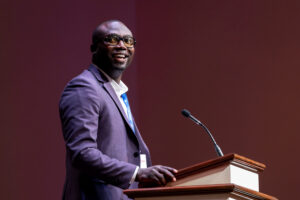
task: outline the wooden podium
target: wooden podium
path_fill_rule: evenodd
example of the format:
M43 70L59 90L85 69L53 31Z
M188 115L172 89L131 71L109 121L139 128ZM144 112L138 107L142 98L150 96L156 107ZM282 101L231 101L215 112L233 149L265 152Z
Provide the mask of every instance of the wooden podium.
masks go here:
M126 190L123 191L127 196L136 200L217 200L275 200L276 198L259 192L259 173L265 169L265 165L236 154L229 154L224 156L197 164L186 168L180 169L176 175L177 181L168 183L165 187L145 188Z

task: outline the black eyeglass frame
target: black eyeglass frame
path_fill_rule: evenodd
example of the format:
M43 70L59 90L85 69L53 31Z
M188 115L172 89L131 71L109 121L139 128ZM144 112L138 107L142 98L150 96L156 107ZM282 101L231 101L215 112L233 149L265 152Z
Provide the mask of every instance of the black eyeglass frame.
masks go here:
M136 41L134 37L129 35L121 36L117 34L109 34L105 36L103 40L103 41L108 43L110 45L114 46L118 44L120 44L118 43L122 40L124 44L127 48L132 48L136 45ZM108 41L112 38L110 37L115 37L116 41L117 39L117 44L112 44ZM127 40L128 38L133 39L133 43L132 46L126 42L126 38Z

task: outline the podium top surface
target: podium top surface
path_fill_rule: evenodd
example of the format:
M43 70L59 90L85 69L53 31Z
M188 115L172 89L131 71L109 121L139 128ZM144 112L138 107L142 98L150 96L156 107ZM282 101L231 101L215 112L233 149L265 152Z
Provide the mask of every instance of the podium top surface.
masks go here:
M231 154L227 154L221 157L214 159L202 162L185 168L178 170L178 173L175 175L177 179L180 179L206 170L220 166L230 164L234 164L254 171L261 172L267 167L263 164L237 154Z

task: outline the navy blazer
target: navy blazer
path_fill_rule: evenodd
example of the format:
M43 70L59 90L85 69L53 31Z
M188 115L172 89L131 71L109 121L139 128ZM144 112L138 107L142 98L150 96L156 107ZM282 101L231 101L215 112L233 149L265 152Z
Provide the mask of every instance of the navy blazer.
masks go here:
M140 163L140 158L139 154L146 154L147 162L148 166L151 165L150 155L147 147L142 138L135 124L135 134L130 126L126 115L113 88L104 75L95 66L91 65L88 70L85 70L67 84L62 94L59 107L64 139L66 146L66 177L63 195L64 200L100 200L108 199L112 200L129 199L123 193L122 189L137 188L137 183L129 184L136 168Z

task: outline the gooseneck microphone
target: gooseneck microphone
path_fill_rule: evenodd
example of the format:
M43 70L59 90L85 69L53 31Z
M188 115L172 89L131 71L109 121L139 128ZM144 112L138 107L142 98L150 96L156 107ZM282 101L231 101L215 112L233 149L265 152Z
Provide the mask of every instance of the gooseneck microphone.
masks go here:
M183 109L181 113L182 113L182 115L190 119L196 123L197 124L204 128L204 129L206 132L210 137L214 144L214 146L218 156L222 156L225 154L223 154L221 149L217 144L215 140L210 132L207 127L203 124L197 119L192 115L191 114L188 110L184 109Z

